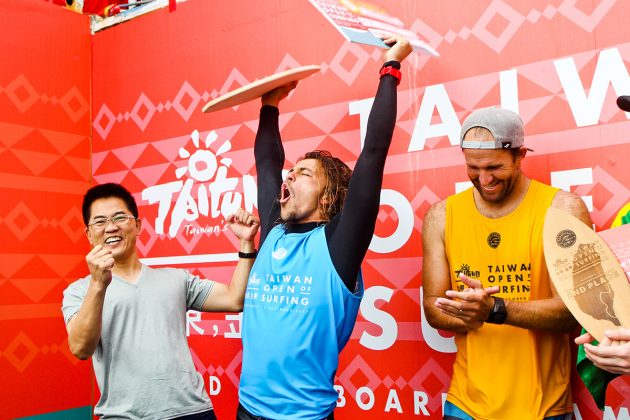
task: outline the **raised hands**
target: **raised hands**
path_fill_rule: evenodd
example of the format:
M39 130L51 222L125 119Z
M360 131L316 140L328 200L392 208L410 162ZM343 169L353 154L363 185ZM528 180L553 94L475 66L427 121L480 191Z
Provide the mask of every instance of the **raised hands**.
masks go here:
M94 246L85 258L89 268L93 283L106 288L110 283L112 279L112 272L115 262L111 250L99 244Z
M255 236L260 226L260 220L252 214L242 209L238 209L236 213L228 216L226 219L230 229L235 235L238 238L242 241L248 241L246 242L254 241Z
M392 60L396 61L401 62L412 52L412 48L410 44L403 36L399 35L394 35L388 38L383 38L383 42L391 47L383 53L383 62L392 61Z
M296 80L285 85L279 87L265 94L261 97L262 105L269 105L273 106L278 107L280 101L286 98L292 90L296 87L298 83Z
M483 287L480 281L472 279L462 274L459 277L467 288L460 292L451 290L445 291L448 298L439 298L435 301L435 305L442 313L462 320L467 326L470 331L481 327L488 317L494 305L494 300L492 295L498 292L499 288L495 286L486 288Z

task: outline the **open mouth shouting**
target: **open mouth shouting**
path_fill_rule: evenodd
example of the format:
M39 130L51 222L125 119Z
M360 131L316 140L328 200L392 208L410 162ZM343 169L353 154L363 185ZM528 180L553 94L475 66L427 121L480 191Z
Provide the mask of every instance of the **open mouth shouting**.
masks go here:
M288 185L288 183L284 182L283 182L281 186L281 190L279 196L279 200L280 204L283 204L287 202L293 195Z

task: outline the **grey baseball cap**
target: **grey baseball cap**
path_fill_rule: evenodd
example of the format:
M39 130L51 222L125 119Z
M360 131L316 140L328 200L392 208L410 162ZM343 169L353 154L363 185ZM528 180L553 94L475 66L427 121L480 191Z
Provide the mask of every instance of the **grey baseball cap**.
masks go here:
M489 107L476 110L467 117L462 126L460 136L460 143L462 148L467 149L504 149L519 148L524 146L524 125L520 117L513 111L496 107ZM476 127L481 127L487 129L492 135L495 141L464 141L465 134L471 129ZM533 151L529 147L528 150Z

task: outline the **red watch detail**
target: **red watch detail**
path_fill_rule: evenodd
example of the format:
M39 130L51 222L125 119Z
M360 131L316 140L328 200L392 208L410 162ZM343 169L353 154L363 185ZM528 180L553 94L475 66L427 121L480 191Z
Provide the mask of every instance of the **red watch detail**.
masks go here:
M385 66L381 68L379 73L381 77L387 74L391 75L397 79L397 85L399 85L402 77L402 74L400 70L392 66Z

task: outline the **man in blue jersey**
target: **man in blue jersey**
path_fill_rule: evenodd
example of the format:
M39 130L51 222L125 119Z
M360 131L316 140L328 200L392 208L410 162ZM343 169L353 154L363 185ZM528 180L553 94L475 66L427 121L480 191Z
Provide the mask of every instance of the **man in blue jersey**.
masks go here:
M369 118L364 147L353 172L340 160L323 151L308 152L288 173L286 180L282 181L282 171L285 159L278 126L278 104L296 85L290 83L263 96L259 127L255 144L255 154L258 177L258 199L261 218L261 248L249 278L242 323L243 358L237 419L312 420L332 419L338 396L332 385L338 364L338 355L348 341L354 325L363 291L360 267L372 237L379 208L379 200L385 161L395 125L397 88L400 78L400 62L412 51L409 43L401 37L393 37L384 41L392 47L385 53L379 86Z

